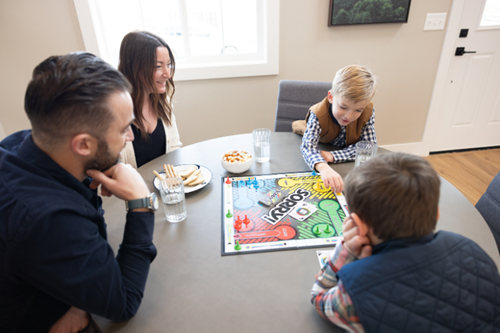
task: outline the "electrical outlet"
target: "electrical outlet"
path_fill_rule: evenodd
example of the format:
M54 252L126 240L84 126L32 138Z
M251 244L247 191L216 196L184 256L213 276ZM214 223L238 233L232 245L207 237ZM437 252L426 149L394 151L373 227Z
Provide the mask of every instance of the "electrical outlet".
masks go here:
M426 17L426 19L424 27L424 31L429 30L443 30L445 26L446 19L447 13L428 13Z

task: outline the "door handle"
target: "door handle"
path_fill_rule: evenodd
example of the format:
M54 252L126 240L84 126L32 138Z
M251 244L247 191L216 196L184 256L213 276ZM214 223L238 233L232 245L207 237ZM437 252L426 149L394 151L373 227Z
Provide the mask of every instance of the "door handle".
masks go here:
M476 53L476 51L465 51L465 47L457 47L456 49L455 56L461 56L465 54L466 53Z

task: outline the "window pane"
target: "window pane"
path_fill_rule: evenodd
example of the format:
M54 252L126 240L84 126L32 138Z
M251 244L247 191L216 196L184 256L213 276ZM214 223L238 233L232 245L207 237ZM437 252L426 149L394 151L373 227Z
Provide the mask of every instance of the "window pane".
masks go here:
M98 53L105 60L115 66L118 66L120 45L124 36L131 31L140 30L149 31L163 38L169 44L177 63L176 79L185 80L264 75L273 75L278 72L279 0L95 0L74 0L81 26L86 47L89 51Z
M101 56L115 65L117 65L119 57L119 50L122 38L129 32L138 29L143 29L143 22L141 14L140 2L136 0L107 0L105 1L96 1L93 3L95 7L97 16L96 28L96 32L98 36L99 46L101 52ZM128 18L122 20L116 19L118 17Z
M235 1L233 0L222 0L223 16L224 45L226 53L230 53L233 47L241 54L258 52L257 33L258 29L257 26L258 22L257 11L257 0L251 0Z
M185 58L185 53L182 36L181 23L179 12L178 0L164 0L160 1L156 0L134 0L141 4L141 14L143 22L143 30L151 32L164 39L171 49L174 54L175 61L178 61Z
M480 25L482 27L495 26L500 25L500 0L487 0L485 6Z
M202 56L217 55L221 54L223 43L221 16L221 5L220 0L186 0L187 18L189 29L189 37L191 52L192 56Z
M186 0L187 16L188 20L191 54L194 56L210 56L222 54L246 54L258 52L257 33L257 0Z

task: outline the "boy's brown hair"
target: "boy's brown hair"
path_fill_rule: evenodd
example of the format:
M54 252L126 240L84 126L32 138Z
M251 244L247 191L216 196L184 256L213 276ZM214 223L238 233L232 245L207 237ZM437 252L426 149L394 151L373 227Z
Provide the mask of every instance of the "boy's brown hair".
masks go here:
M349 65L337 71L337 72L333 80L331 92L332 96L339 94L344 97L355 102L365 101L369 102L374 96L377 82L375 77L368 68L358 65Z
M431 233L435 228L437 221L438 206L440 191L440 178L429 163L420 157L402 153L389 153L378 155L350 172L345 181L345 193L349 211L358 215L373 231L376 236L383 240L388 240L407 237L420 237Z

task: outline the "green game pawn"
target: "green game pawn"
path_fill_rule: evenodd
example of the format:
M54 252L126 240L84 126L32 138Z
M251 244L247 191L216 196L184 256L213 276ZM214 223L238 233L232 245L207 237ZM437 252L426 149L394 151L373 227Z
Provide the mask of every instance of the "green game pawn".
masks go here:
M242 249L241 245L240 245L239 241L237 241L235 246L234 247L235 250L238 251Z
M326 233L330 233L332 230L329 225L327 225L324 231Z
M313 233L318 236L322 233L319 227L320 226L316 226L313 230Z
M234 216L230 213L230 209L228 209L228 213L226 215L227 218L230 218Z

